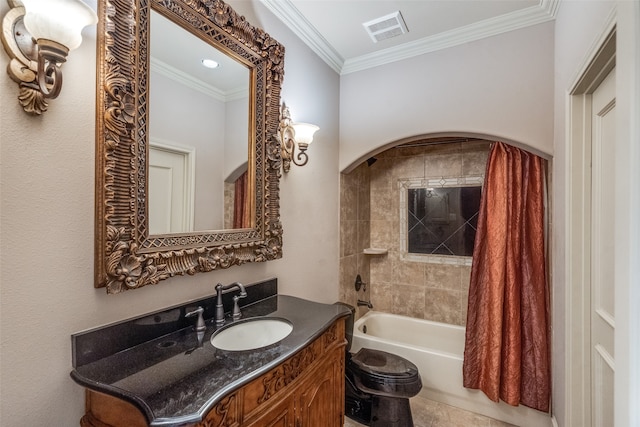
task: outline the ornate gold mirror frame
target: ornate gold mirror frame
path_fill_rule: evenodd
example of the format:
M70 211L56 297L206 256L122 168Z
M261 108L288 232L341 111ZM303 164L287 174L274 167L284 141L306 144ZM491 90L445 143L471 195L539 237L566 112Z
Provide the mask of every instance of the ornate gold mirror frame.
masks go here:
M262 30L252 26L221 0L99 0L97 69L96 202L96 234L95 287L106 287L108 293L116 293L152 284L176 275L194 274L246 263L272 260L282 257L282 229L279 216L279 183L281 163L280 145L276 137L279 119L280 92L284 70L284 47ZM253 171L255 216L252 228L157 235L148 235L149 218L147 193L149 137L148 133L149 45L149 24L151 8L248 67L251 75L249 117L250 141L249 170Z

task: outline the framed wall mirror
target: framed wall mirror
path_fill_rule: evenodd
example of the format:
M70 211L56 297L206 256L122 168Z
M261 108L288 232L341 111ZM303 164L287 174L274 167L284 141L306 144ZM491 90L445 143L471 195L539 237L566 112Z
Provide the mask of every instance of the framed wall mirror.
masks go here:
M135 0L119 1L99 0L96 171L96 244L95 285L112 294L156 283L172 276L205 272L249 262L258 262L281 258L282 241L279 213L280 144L276 136L279 119L280 92L284 70L284 48L261 29L254 27L221 0ZM212 68L203 67L203 60L213 61L219 66Z

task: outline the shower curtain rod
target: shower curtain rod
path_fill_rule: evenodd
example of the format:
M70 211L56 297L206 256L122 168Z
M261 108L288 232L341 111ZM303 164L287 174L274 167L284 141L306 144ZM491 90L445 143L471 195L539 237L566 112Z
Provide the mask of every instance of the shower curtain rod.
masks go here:
M394 148L400 148L415 147L433 145L437 145L454 143L471 142L479 142L481 141L492 142L487 140L476 138L458 138L454 139L444 140L439 139L418 141L404 144L393 147Z

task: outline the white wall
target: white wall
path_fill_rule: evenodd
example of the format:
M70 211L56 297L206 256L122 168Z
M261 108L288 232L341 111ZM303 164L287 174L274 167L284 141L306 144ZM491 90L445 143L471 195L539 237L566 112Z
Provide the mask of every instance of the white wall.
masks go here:
M553 154L553 21L420 56L414 58L343 76L341 80L340 113L340 170L361 162L372 150L404 138L434 133L455 132L499 137L506 142L515 142L543 153Z
M321 128L309 152L311 159L305 168L295 168L281 180L281 214L284 227L284 258L277 261L247 265L194 276L172 278L157 285L115 295L106 295L105 289L93 289L95 110L95 39L86 36L81 47L72 53L63 68L65 81L60 97L50 102L50 110L40 117L30 117L23 112L17 101L18 86L2 71L0 75L0 188L1 198L0 333L1 337L0 360L0 423L3 427L24 426L77 426L84 409L84 391L70 379L71 361L70 335L78 331L141 314L184 301L212 294L216 282L242 281L246 283L277 276L281 292L324 302L332 302L338 299L338 105L339 77L260 5L238 0L232 4L243 8L250 22L266 29L287 48L283 94L295 119L317 123ZM0 54L0 70L4 70L9 62L3 50ZM9 9L6 2L0 2L0 15L4 16Z

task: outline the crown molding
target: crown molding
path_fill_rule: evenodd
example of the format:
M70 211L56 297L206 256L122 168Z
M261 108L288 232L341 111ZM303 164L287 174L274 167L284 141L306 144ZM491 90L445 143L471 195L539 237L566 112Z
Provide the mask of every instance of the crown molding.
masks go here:
M554 15L550 15L548 11L539 6L530 7L441 33L425 38L351 59L346 60L341 71L341 75L347 74L410 58L424 54L460 45L493 36L554 20ZM548 4L557 3L556 0L543 1ZM558 9L554 5L553 9Z
M168 64L153 57L150 57L150 67L151 71L155 72L178 83L188 87L223 103L230 101L248 97L248 90L242 88L235 90L225 92L175 68Z
M544 10L548 15L552 17L552 19L555 19L556 17L559 6L561 0L540 0L540 8Z
M358 57L344 60L327 41L295 7L290 0L260 0L270 11L284 23L308 46L335 71L342 75L364 70L386 64L410 58L427 53L463 44L549 21L555 19L560 0L541 0L539 5L523 9L432 36Z
M268 9L290 29L327 64L337 73L341 73L344 62L344 60L338 52L333 47L293 4L290 0L260 0Z
M240 87L240 88L226 92L225 95L225 101L227 102L242 99L248 99L249 95L249 90L245 87Z

